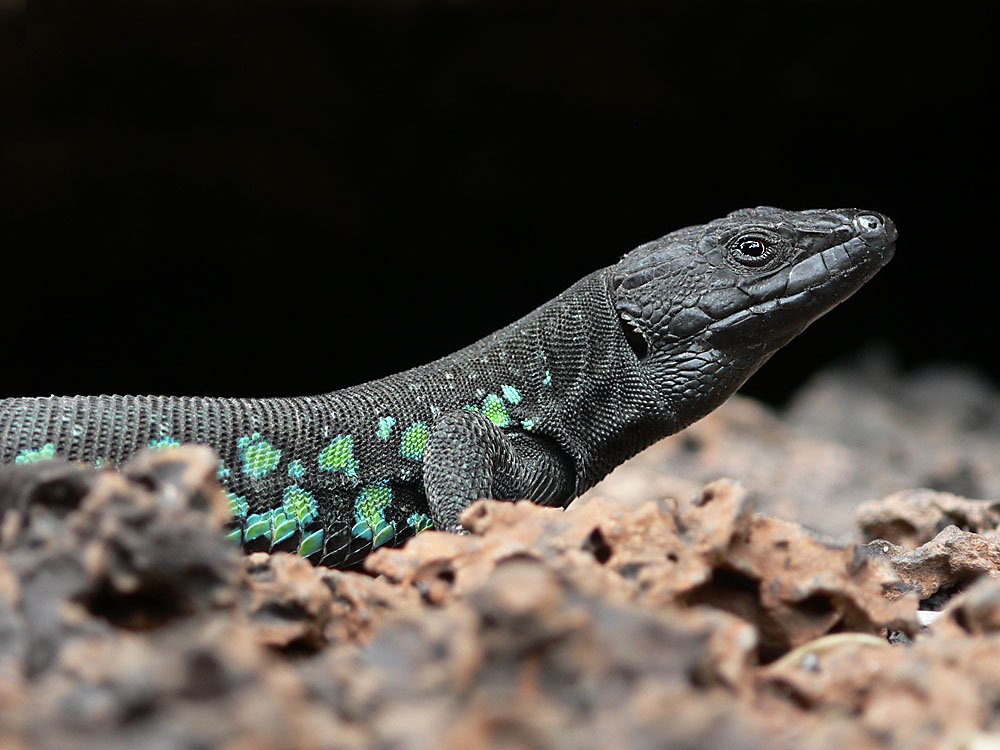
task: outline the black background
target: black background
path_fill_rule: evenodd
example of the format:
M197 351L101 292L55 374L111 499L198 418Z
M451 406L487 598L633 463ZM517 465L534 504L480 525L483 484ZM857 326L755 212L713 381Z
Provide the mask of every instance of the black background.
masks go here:
M203 1L196 4L156 2L33 4L27 13L7 12L1 41L3 266L0 272L0 395L119 392L264 396L322 393L439 357L528 312L582 276L650 238L748 205L769 204L792 208L858 206L886 212L900 228L896 259L858 294L781 351L746 389L777 402L811 372L872 342L886 342L907 366L944 358L988 367L996 336L994 123L985 116L997 89L988 65L994 12L962 2L920 10L912 2L572 2L244 3Z

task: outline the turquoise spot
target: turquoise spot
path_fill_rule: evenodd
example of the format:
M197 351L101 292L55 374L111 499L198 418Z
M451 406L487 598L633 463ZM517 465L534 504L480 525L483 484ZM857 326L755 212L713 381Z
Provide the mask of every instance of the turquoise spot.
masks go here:
M312 494L296 485L286 487L283 496L284 511L300 525L304 527L313 521L318 511L318 506Z
M353 458L353 439L351 435L338 435L320 452L318 462L321 470L336 472L341 471L350 476L356 476L358 461Z
M372 539L372 533L371 528L366 520L359 520L352 529L352 535L359 538Z
M305 469L301 462L297 460L294 460L290 462L288 469L288 474L294 478L299 478L303 477L305 473Z
M373 530L373 548L378 547L392 540L395 536L395 526L382 519Z
M429 434L429 426L424 422L415 422L407 428L402 437L399 451L400 455L404 457L418 460L422 458L426 445Z
M298 525L295 519L287 516L282 511L272 511L272 522L273 546L291 537L298 530Z
M432 519L424 513L412 513L407 520L407 524L418 533L434 527Z
M229 532L226 535L227 540L239 546L242 542L242 529L238 528L234 528Z
M222 459L220 459L219 466L217 473L217 478L221 480L226 479L230 477L230 469L225 466L225 461Z
M324 530L320 529L305 537L301 542L297 550L298 554L304 557L308 557L322 550L324 535Z
M255 433L251 436L240 437L237 443L239 450L239 456L243 463L243 472L256 479L264 476L278 465L282 452L264 440L259 433Z
M395 418L391 417L381 417L378 422L377 435L378 438L383 441L388 439L393 428L396 422Z
M482 406L482 413L495 424L503 428L509 424L509 415L505 406L501 398L494 393L490 393L484 398Z
M95 460L94 467L97 468L101 468L104 464L104 459L100 457L99 457Z
M237 495L233 492L228 492L228 498L232 514L236 517L245 517L248 512L248 504L245 498Z
M551 375L551 373L547 370L546 369L543 381L544 386L545 385L551 385L552 380Z
M41 460L52 459L56 451L54 443L47 443L41 449L33 451L26 449L21 451L15 459L15 463L19 464L30 463Z
M271 539L271 510L263 514L253 514L247 517L244 538L246 542L250 542L262 536Z
M524 429L529 431L533 429L535 421L531 419L524 419L521 423Z
M164 436L158 440L149 442L147 446L149 449L156 450L161 450L178 447L182 444L172 437Z
M356 516L357 522L354 529L361 529L363 533L352 532L356 536L363 536L367 538L371 538L370 534L375 530L381 529L380 522L385 523L384 510L392 501L392 490L387 481L383 481L366 485L359 494L356 503Z
M511 385L501 385L501 390L504 396L512 405L516 405L520 403L523 398L517 388Z

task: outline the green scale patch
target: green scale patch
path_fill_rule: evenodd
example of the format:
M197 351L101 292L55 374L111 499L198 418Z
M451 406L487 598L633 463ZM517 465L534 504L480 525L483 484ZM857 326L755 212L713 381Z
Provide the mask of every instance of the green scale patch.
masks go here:
M15 459L15 463L19 464L30 463L53 458L56 452L55 444L47 443L37 450L24 449L20 452Z
M318 506L312 494L296 485L291 485L284 491L283 502L285 510L295 518L300 526L304 528L314 520L318 512Z
M289 463L288 472L289 476L297 479L302 478L305 474L305 469L302 463L298 460L294 460Z
M352 529L352 534L357 537L372 540L373 547L377 547L393 539L395 535L395 525L386 521L385 516L385 510L392 501L392 489L386 481L368 484L363 488L356 501L356 523Z
M259 513L247 515L242 529L234 529L228 536L236 542L250 543L262 538L267 540L271 549L293 536L297 531L302 534L297 550L298 554L308 557L321 551L324 535L323 530L319 529L307 534L307 527L315 521L319 509L312 494L296 485L285 488L282 506ZM243 499L230 493L231 505ZM246 513L245 501L241 506L234 506L234 514L239 515L236 511L238 507Z
M248 509L248 503L244 496L240 496L233 492L227 492L231 511L234 517L241 518L247 517Z
M156 441L150 441L147 445L148 448L154 450L163 450L178 447L182 444L173 437L165 436Z
M409 426L403 434L400 446L399 452L401 456L417 460L422 459L429 434L429 428L426 422L418 421Z
M407 524L414 529L416 534L425 530L435 528L432 520L428 515L421 513L412 513L407 520Z
M351 435L339 435L320 451L318 461L320 470L335 472L343 472L349 476L356 476L359 463L354 457L353 450L353 439Z
M243 472L255 479L265 476L278 465L282 452L269 443L257 432L252 435L241 437L237 442L239 457L243 464Z
M484 398L482 406L482 413L495 424L500 427L504 427L508 425L510 421L509 415L506 407L502 399L496 393L490 393Z
M522 397L518 389L514 385L501 385L501 390L504 396L512 405L516 405L520 403L522 399Z
M377 430L377 435L378 439L384 441L388 439L396 422L395 418L389 416L379 418Z

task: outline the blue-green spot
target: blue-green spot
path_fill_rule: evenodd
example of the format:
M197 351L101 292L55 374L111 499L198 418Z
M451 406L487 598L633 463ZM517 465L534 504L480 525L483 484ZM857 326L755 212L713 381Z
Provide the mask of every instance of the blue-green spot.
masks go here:
M336 472L343 472L349 476L356 476L358 464L353 455L353 439L351 435L338 435L320 452L318 462L321 470Z
M402 437L399 451L400 455L404 457L418 460L422 458L426 445L429 434L429 426L424 422L415 422L407 428Z
M357 522L352 529L352 535L359 538L372 539L372 532L368 522L362 519Z
M226 538L231 542L239 546L242 542L242 529L237 527L233 529L226 534Z
M182 444L179 441L169 436L165 436L156 441L150 441L147 446L149 449L156 450L161 450L178 447Z
M418 533L434 527L432 519L426 514L414 512L407 518L407 524Z
M509 424L509 415L505 406L501 398L497 394L491 393L484 398L482 406L482 413L495 424L503 428Z
M255 479L266 475L278 465L282 452L269 443L257 432L252 435L241 437L237 442L240 460L243 461L243 472Z
M380 528L379 522L385 522L384 513L385 509L392 501L392 490L387 481L383 481L366 485L359 494L356 503L356 518L358 522L355 526L356 530L363 521L365 525L362 530L366 529L369 534ZM365 536L370 539L365 533L355 533L356 536Z
M395 536L395 528L394 524L388 523L384 519L380 519L373 531L373 548L380 546L392 540Z
M300 556L308 557L320 551L323 545L324 533L323 529L320 529L302 539L297 551Z
M247 517L244 538L246 542L250 542L262 536L271 539L271 512L269 511L263 514L253 514Z
M514 385L501 385L501 390L504 396L512 405L516 405L520 403L522 399L521 394L515 386Z
M272 512L273 533L273 539L272 546L278 544L291 536L297 531L298 525L295 519L287 516L284 512L278 511Z
M312 494L296 485L291 485L284 490L283 497L284 511L303 528L314 520L318 511L317 504Z
M244 497L239 496L233 492L228 492L228 499L233 516L242 518L246 516L248 512L248 503Z
M535 422L533 419L524 419L521 423L523 428L528 431L532 430L534 426Z
M217 479L222 480L229 478L231 473L229 468L225 466L225 462L224 459L220 459L219 466L217 473Z
M545 375L543 380L543 384L548 386L551 385L552 379L550 371L546 370Z
M289 463L288 472L289 476L296 478L300 478L304 476L305 472L305 468L299 460L294 460Z
M47 443L38 450L33 450L25 449L20 452L15 459L15 463L21 464L24 463L32 463L36 461L51 459L55 455L56 449L54 443Z
M378 439L383 440L383 441L388 439L396 422L395 418L390 416L380 417L378 422L377 435Z

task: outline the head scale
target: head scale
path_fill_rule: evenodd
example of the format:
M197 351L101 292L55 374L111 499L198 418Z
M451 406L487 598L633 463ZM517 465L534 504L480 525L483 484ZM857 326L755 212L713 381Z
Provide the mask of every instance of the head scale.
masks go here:
M719 405L779 348L869 280L893 256L896 230L889 218L875 212L855 209L792 211L769 207L739 210L712 222L679 230L633 250L611 269L610 291L623 331L646 378L654 385L663 403L676 414L680 426L688 424Z

